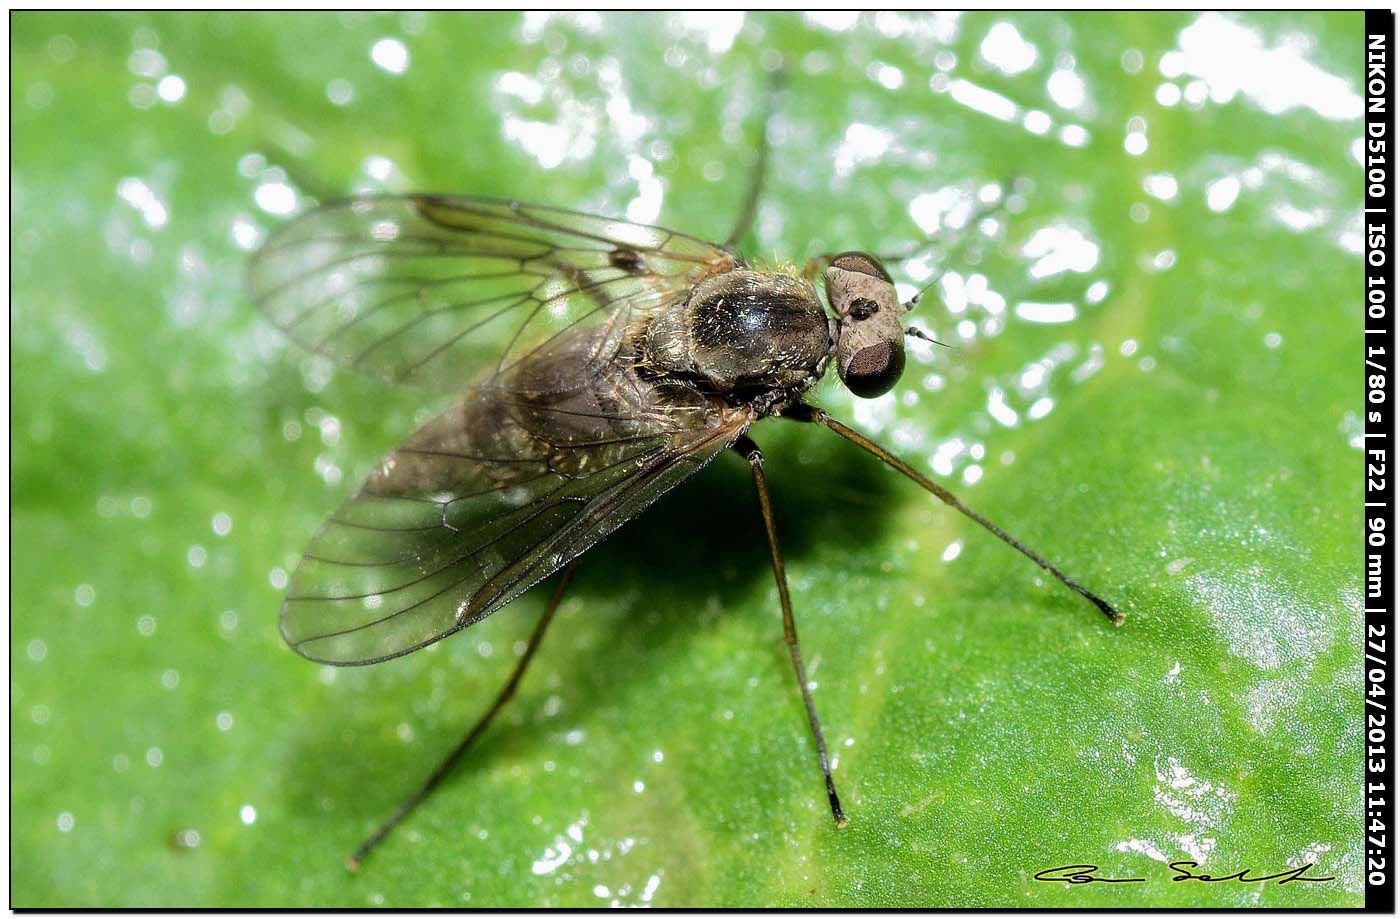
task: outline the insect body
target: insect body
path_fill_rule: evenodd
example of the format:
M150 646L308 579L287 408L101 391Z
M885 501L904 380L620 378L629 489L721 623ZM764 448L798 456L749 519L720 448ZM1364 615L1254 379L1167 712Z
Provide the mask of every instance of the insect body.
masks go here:
M481 197L415 195L359 198L315 209L276 232L253 260L251 282L259 304L272 321L309 350L391 381L456 392L459 400L392 451L314 536L290 582L281 617L283 635L300 654L331 664L367 664L405 654L474 624L557 571L563 575L511 678L487 712L426 782L351 858L355 865L437 784L512 694L551 620L577 557L730 447L750 462L779 591L785 639L813 732L831 810L839 826L845 822L803 665L759 448L746 434L755 422L773 415L827 427L886 462L1023 553L1117 621L1113 608L906 463L802 400L832 362L852 393L874 397L896 385L904 365L902 305L880 260L858 252L824 257L808 265L821 270L828 311L809 277L752 270L730 249L671 231L557 209Z

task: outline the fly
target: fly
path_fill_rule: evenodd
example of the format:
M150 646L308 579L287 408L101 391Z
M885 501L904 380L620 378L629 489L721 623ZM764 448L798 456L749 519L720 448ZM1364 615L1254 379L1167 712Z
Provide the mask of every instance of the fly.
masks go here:
M510 699L533 658L582 554L725 451L738 453L751 469L779 595L785 641L807 714L832 815L838 827L847 825L804 667L760 450L748 434L754 423L774 416L828 429L892 467L1011 546L1119 624L1115 608L910 465L804 399L831 366L852 394L872 399L898 383L906 361L904 315L914 302L901 303L881 259L860 251L817 257L795 272L755 270L735 249L752 224L767 156L766 132L740 218L724 245L653 226L495 198L433 194L358 197L321 206L278 230L253 258L250 283L261 311L293 340L316 354L391 382L456 393L461 398L387 456L313 537L289 583L279 619L286 641L302 656L334 666L372 664L409 653L473 625L555 573L553 592L513 672L484 715L425 781L348 859L352 870L436 787Z

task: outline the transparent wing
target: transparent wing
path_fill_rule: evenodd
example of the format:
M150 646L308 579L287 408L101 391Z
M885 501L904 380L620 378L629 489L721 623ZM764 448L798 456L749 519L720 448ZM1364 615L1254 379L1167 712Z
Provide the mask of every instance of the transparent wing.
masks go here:
M316 534L291 581L281 615L286 641L307 658L335 664L363 664L408 653L484 618L580 554L700 468L741 434L753 418L747 409L716 408L690 390L644 393L652 407L646 414L632 410L638 393L618 392L620 385L647 385L620 371L582 379L573 389L554 388L547 397L500 390L476 392L422 428L392 453Z
M262 311L298 344L335 361L397 383L459 392L470 383L482 385L527 357L532 350L578 328L605 324L616 329L629 328L636 316L682 300L697 281L740 265L739 259L711 244L673 231L563 210L484 197L415 195L354 198L317 208L276 231L251 262L251 289ZM597 362L609 360L614 340L600 336Z

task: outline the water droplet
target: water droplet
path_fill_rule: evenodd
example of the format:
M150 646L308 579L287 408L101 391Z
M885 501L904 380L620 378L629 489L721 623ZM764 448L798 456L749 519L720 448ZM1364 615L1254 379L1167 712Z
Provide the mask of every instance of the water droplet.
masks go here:
M373 62L382 69L392 74L401 74L409 67L409 53L405 44L400 40L393 38L382 38L375 42L371 49L370 55Z
M1086 98L1086 87L1084 79L1073 70L1062 68L1054 71L1047 80L1046 89L1054 102L1060 107L1067 110L1075 110L1084 105Z
M179 75L171 74L161 78L156 86L156 92L160 99L168 104L174 104L178 102L184 97L186 89L185 81Z
M272 215L281 216L291 214L297 208L297 195L295 189L283 182L267 182L259 185L254 192L254 201L259 208Z
M30 85L26 92L26 102L32 109L46 109L53 101L55 94L52 86L48 82L39 81Z
M326 88L326 96L333 105L342 106L349 104L354 98L354 87L349 81L342 78L335 78L328 82Z
M49 39L48 46L48 52L52 60L58 63L66 63L74 58L76 51L76 43L70 36L63 34L56 34Z
M159 229L168 222L169 214L168 209L153 188L143 180L133 177L124 177L116 185L117 196L140 213L147 227L151 229Z
M141 48L134 51L128 58L127 65L130 72L135 75L150 78L156 77L163 73L166 67L166 60L159 52L149 48Z
M225 109L220 108L211 113L207 121L210 132L217 135L227 133L232 130L235 121L233 114Z
M233 219L230 230L230 236L236 246L243 251L251 251L257 247L261 241L262 234L258 227L242 214Z
M1081 147L1086 145L1089 140L1089 133L1085 128L1079 125L1072 124L1064 126L1060 131L1059 135L1061 142L1068 146L1075 147Z
M1143 181L1143 188L1148 194L1161 200L1167 201L1175 198L1178 192L1178 183L1174 176L1166 173L1148 175Z

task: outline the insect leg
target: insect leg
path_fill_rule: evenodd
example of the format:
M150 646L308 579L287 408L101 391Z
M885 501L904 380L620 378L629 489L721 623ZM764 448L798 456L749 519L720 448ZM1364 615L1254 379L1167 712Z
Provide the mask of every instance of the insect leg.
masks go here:
M352 871L358 871L364 860L370 853L414 808L425 800L485 731L493 719L513 695L559 605L565 589L571 579L577 564L576 559L565 567L546 606L528 640L525 650L508 680L488 709L453 750L442 761L418 789L406 798L389 818L378 827L347 859L347 867Z
M766 174L769 151L768 127L777 105L777 96L785 80L784 71L780 68L772 73L765 95L764 108L759 133L758 155L755 162L740 215L733 229L724 243L723 248L732 251L752 227Z
M838 827L845 827L849 820L844 813L832 778L826 744L811 694L798 641L782 557L774 522L771 503L763 470L763 455L756 443L746 436L742 436L732 447L749 462L752 471L768 542L783 615L784 641L789 650L813 735L832 813Z
M1046 559L1007 533L988 519L964 504L951 492L924 476L908 464L877 444L833 418L823 410L801 403L784 412L783 416L794 420L822 424L913 480L946 504L978 523L1041 567L1103 612L1114 625L1121 625L1124 615L1099 596L1071 579Z

